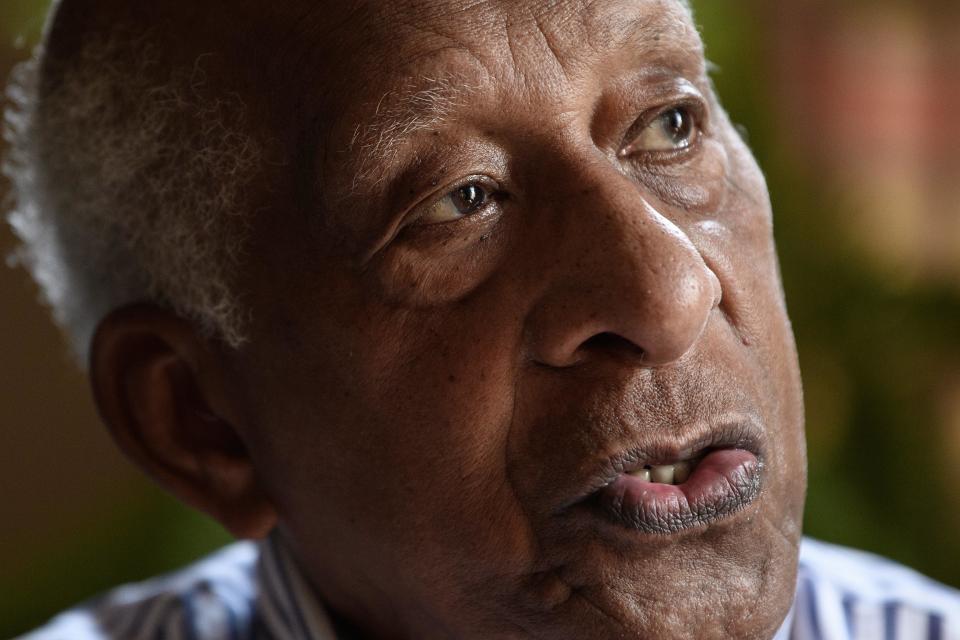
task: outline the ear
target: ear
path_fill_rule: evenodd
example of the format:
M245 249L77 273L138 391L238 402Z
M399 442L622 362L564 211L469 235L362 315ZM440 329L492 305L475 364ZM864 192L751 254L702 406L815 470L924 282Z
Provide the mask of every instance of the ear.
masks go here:
M262 489L244 441L241 419L229 390L224 357L210 341L199 334L191 324L168 311L152 305L135 305L112 312L98 327L91 347L90 376L99 413L119 447L134 463L180 500L211 515L238 538L265 538L277 523L276 511Z

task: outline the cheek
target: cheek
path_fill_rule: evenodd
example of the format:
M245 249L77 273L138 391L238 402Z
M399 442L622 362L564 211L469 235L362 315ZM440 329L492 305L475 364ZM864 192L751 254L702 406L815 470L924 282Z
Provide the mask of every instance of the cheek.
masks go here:
M301 341L331 345L325 353L290 355L291 362L314 361L295 376L298 382L278 389L268 430L285 435L272 442L272 465L280 474L273 484L282 493L285 519L306 539L319 539L332 556L321 561L336 564L337 557L364 558L355 569L377 584L390 580L422 602L458 597L498 574L502 575L527 564L532 553L527 521L506 480L506 448L512 424L516 347L515 329L495 325L488 319L513 315L481 297L445 310L356 314L378 330L358 326L327 340ZM304 382L324 375L321 389ZM380 340L365 339L376 332Z
M691 225L691 237L721 282L722 292L721 308L750 361L756 386L756 397L762 402L772 438L777 444L770 449L772 492L779 497L769 503L780 515L773 520L784 523L784 532L789 531L792 537L798 537L805 484L805 463L803 429L803 406L795 344L784 302L772 230L772 215L764 179L752 156L740 140L731 132L727 141L729 164L723 205L710 216Z
M747 346L771 339L762 337L779 326L787 324L783 302L772 228L772 216L764 178L749 152L731 132L731 137L725 141L725 170L715 186L723 195L713 197L717 205L704 215L691 217L688 227L691 239L701 252L705 261L719 278L722 290L721 309L727 314Z
M508 235L507 228L512 221L500 218L496 220L478 221L474 225L453 223L426 230L414 239L401 238L386 250L385 254L373 264L368 273L367 284L384 301L407 308L422 308L453 303L470 295L490 277L504 257Z

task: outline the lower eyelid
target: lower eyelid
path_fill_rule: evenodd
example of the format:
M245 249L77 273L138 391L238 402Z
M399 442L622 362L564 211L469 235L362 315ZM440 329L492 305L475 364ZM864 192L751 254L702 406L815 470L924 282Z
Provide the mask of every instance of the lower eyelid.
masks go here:
M702 147L704 132L699 130L687 145L673 149L649 151L637 151L623 155L622 159L641 167L656 167L682 163L688 161L692 161Z
M414 222L406 227L400 235L411 237L445 237L460 234L470 234L470 226L488 226L493 223L495 218L499 218L499 213L495 211L499 206L498 202L492 199L487 204L477 211L468 215L464 215L456 219L440 222Z

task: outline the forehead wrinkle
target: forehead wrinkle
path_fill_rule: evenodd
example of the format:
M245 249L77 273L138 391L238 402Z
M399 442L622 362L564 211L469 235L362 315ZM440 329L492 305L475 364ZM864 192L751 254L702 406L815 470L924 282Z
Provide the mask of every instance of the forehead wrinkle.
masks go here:
M582 11L586 42L597 53L607 53L633 46L645 53L664 58L671 56L693 64L697 74L702 74L704 69L702 40L693 22L693 17L688 5L681 0L650 0L632 3L636 8L634 12L610 11L606 0L590 0Z
M448 73L426 74L410 78L399 87L388 90L377 103L370 121L356 124L346 151L360 156L359 165L353 180L353 189L362 181L370 178L376 167L384 166L394 160L398 149L410 138L420 133L450 125L455 118L456 111L468 104L470 97L484 87L482 82L467 80L463 73Z
M389 89L359 112L374 114L345 127L349 142L340 150L351 156L352 173L350 191L355 192L361 182L379 184L388 176L386 168L396 161L400 149L413 137L426 131L449 126L474 95L504 72L445 29L450 17L481 9L484 22L494 24L505 19L504 9L489 0L466 0L462 2L424 2L414 14L394 15L389 8L384 13L439 47L418 55L393 72L394 77L403 77L405 68L410 70L408 79ZM703 66L701 43L688 11L680 0L642 0L628 4L634 11L622 11L623 5L608 0L549 0L530 4L523 10L538 36L551 41L541 43L558 58L559 48L577 40L593 50L587 59L601 58L633 48L640 56L672 61L665 66L676 68L679 59L682 67L700 74ZM432 63L427 72L416 73L416 62L423 58L436 60L437 53L461 56L479 73L466 74L445 72ZM572 80L566 73L561 73L560 84ZM510 34L504 33L506 46L512 45ZM554 40L548 33L558 36L565 31L567 36ZM589 61L570 59L576 68L580 63ZM578 56L574 49L568 53Z

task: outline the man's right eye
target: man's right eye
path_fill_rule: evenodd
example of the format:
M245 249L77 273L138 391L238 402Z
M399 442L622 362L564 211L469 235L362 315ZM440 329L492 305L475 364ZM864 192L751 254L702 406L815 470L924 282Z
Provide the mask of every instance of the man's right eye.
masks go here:
M420 224L438 224L455 221L469 216L478 212L485 208L493 198L494 192L490 186L478 180L473 180L455 188L439 199L426 206L423 212L415 217L415 221Z

